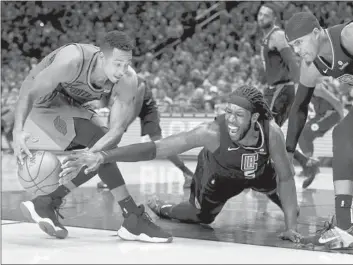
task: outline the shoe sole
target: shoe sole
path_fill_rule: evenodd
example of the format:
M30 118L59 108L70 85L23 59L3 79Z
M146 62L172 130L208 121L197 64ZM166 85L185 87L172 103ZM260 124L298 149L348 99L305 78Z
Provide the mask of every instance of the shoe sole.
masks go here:
M126 228L122 227L118 230L117 235L122 239L128 241L139 241L153 243L170 243L173 241L173 237L163 238L154 237L150 237L147 235L143 233L142 233L139 235L135 235L129 232Z
M59 239L63 239L67 237L68 235L68 231L60 228L56 229L55 230L56 226L53 223L49 218L43 218L38 215L35 210L34 205L31 201L21 202L20 207L22 213L26 218L28 220L32 222L37 223L42 231L51 236Z

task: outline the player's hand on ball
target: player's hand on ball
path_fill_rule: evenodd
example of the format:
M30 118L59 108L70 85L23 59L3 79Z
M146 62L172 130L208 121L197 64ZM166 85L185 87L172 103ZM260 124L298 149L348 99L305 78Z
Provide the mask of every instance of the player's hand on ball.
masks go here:
M83 167L87 166L87 167L84 171L85 174L89 174L88 173L97 171L100 165L102 164L103 160L103 156L99 152L95 153L92 152L87 149L84 150L70 155L65 158L62 163L62 172L60 173L60 177L64 177L69 178L71 174L76 176Z
M300 241L302 238L302 236L297 232L291 229L288 230L283 232L278 236L283 240L289 240L295 243L300 243Z
M13 142L14 154L17 159L18 162L22 165L24 164L23 160L25 156L33 157L32 156L32 154L28 148L26 144L26 143L30 138L30 134L26 132L21 130L22 131L14 131L13 134L14 139Z

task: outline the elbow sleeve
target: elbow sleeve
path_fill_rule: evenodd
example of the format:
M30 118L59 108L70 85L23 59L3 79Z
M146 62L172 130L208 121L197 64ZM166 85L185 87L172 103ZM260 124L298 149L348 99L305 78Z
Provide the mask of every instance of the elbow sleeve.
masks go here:
M300 83L299 85L296 96L289 115L288 127L286 143L286 148L288 152L294 152L296 148L300 135L305 125L308 113L308 106L313 95L314 87L306 87Z
M282 58L289 68L290 74L293 82L294 81L296 83L299 81L300 69L298 64L292 51L289 47L286 47L280 50L280 54Z

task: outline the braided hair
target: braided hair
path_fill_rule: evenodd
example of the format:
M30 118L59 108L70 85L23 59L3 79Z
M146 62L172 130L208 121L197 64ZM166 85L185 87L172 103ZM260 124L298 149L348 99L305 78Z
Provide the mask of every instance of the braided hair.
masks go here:
M271 112L270 108L266 102L261 91L256 88L252 86L247 85L243 85L231 92L229 96L237 96L242 97L248 100L254 107L254 112L252 113L259 113L259 118L263 120L264 119L270 120L273 119L272 110Z

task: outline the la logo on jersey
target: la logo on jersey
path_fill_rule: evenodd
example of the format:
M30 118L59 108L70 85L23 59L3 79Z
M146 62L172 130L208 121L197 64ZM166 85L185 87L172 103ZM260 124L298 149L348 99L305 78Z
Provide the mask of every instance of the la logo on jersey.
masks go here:
M251 154L242 154L241 165L241 169L244 173L245 178L250 179L251 179L255 178L255 174L258 167L257 160L258 162L258 153L255 153Z

